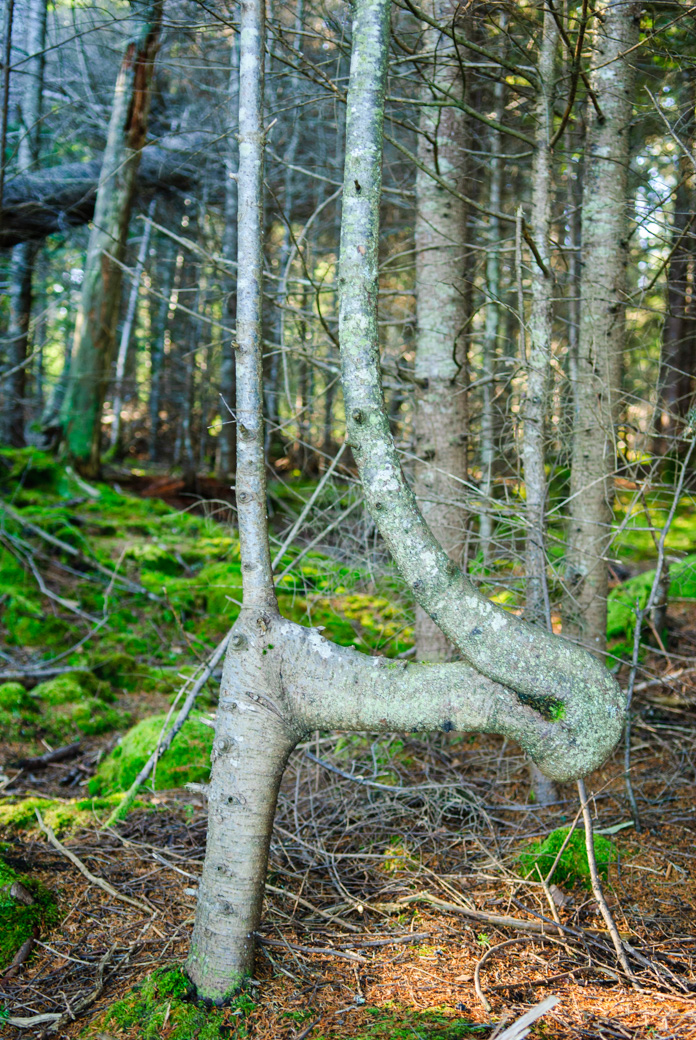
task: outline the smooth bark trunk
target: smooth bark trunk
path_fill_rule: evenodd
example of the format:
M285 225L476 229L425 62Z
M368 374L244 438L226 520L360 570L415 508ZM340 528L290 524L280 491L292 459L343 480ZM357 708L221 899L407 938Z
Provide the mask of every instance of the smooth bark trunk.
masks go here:
M3 387L3 401L0 441L21 447L25 442L27 367L32 306L32 289L34 265L38 250L36 244L27 242L16 245L12 252L10 267L10 308L7 359L10 368L14 369ZM44 75L47 10L47 0L31 0L24 14L26 19L24 52L26 56L22 63L22 78L23 86L20 116L20 138L17 153L17 170L20 175L31 171L38 161L40 148L40 126Z
M153 199L150 204L142 236L132 280L118 351L114 384L113 419L110 434L110 449L117 454L120 450L122 422L122 411L124 400L124 382L130 349L133 337L139 292L147 258L156 201Z
M463 493L467 470L467 414L466 359L467 287L464 269L464 256L467 209L463 201L445 189L420 168L416 176L415 256L416 260L416 321L415 492L425 518L434 535L456 564L461 561L466 537ZM460 107L428 107L428 102L442 102L443 98L464 99L464 85L453 41L428 25L423 33L423 47L432 57L424 63L417 158L428 169L433 169L459 192L466 195L466 116ZM453 648L442 631L418 604L416 608L416 654L420 660L445 661L452 656ZM437 21L449 25L458 10L449 0L433 0L428 13Z
M605 651L608 580L608 554L612 539L613 497L616 431L621 409L621 380L625 333L629 137L633 103L632 61L621 56L638 42L641 4L624 0L601 0L596 9L592 85L604 116L600 123L593 108L589 114L583 196L581 305L575 397L571 482L569 509L564 632L601 657Z

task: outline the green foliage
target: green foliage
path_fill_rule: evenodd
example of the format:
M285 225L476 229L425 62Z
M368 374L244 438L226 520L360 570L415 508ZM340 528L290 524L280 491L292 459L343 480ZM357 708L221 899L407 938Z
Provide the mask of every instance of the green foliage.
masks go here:
M170 1040L215 1040L223 1036L246 1037L248 1033L243 1022L256 1005L244 992L229 1007L222 1009L208 1007L195 1001L193 988L181 967L157 970L110 1007L106 1013L90 1025L82 1035L87 1038L97 1037L105 1030L128 1031L128 1035L139 1040L158 1040L163 1034ZM165 1017L167 1021L166 1035L163 1031Z
M582 884L587 890L591 890L590 873L584 832L575 830L572 835L558 862L551 880L560 885ZM543 878L547 876L569 832L569 828L558 828L550 833L543 842L537 842L519 854L517 858L523 875L537 877L536 868L537 864ZM593 835L595 857L600 877L606 877L609 864L617 859L617 850L613 843L602 835Z
M100 765L97 774L89 783L89 792L96 795L128 790L156 747L167 715L157 715L142 720L129 730L120 743ZM199 721L200 717L193 714L186 722L168 750L157 763L155 774L155 788L159 790L180 787L190 782L207 782L210 770L210 756L214 734L212 729Z
M637 575L611 590L608 599L607 635L609 639L625 636L631 639L635 626L635 611L636 603L641 610L646 606L655 576L655 569ZM696 599L696 555L690 555L670 568L670 579L669 598Z
M19 874L0 858L0 969L9 964L23 943L36 932L45 932L59 923L60 913L54 897L40 882ZM10 893L10 888L15 881L19 881L30 892L34 899L34 905L28 906L14 898Z

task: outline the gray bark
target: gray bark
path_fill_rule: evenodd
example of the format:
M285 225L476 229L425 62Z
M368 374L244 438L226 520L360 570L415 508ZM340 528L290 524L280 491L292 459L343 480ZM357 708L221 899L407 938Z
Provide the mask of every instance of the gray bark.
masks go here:
M24 445L25 401L27 374L26 361L28 353L32 297L33 272L37 249L35 243L20 243L13 248L10 267L10 307L7 360L14 371L3 387L2 425L0 431L0 441L18 446ZM17 154L17 169L20 174L30 172L38 160L40 144L40 125L42 101L47 13L47 0L31 0L25 12L26 21L24 50L27 55L22 65L23 88L20 113L21 123L20 137ZM3 213L2 225L6 221Z
M328 643L317 630L302 627L279 617L272 585L265 500L261 349L263 0L242 0L239 203L239 272L237 413L239 418L237 489L243 584L243 608L233 630L224 667L212 759L207 847L188 968L200 996L220 1004L231 997L253 969L254 934L259 922L277 789L291 748L316 727L350 730L482 730L514 737L550 776L566 780L595 768L612 749L621 733L623 698L614 680L592 656L493 607L474 590L429 533L401 471L383 405L377 329L377 269L384 91L388 48L390 0L355 0L349 95L340 264L340 333L349 434L371 512L402 571L431 615L439 615L456 645L477 663L417 665L366 656ZM506 681L481 673L498 670Z
M139 292L148 252L156 200L152 199L150 203L147 220L144 227L132 280L118 351L114 384L113 421L110 432L110 446L113 451L118 451L120 446L124 385L124 381L130 348L134 329Z
M168 236L162 236L159 249L160 264L158 266L161 274L158 280L160 288L160 298L156 322L151 342L150 363L150 391L148 407L150 429L149 434L149 458L154 462L158 458L160 411L162 395L162 384L165 349L172 292L174 285L176 266L176 253L171 240Z
M236 422L232 413L235 399L235 367L234 346L231 336L223 330L222 337L222 356L220 374L220 382L222 426L216 467L218 476L224 479L233 474L236 446ZM234 133L228 133L225 142L225 223L223 238L223 256L231 264L237 260L237 175L238 165L237 142ZM229 122L233 128L238 124L238 88L239 84L238 67L238 37L235 33L230 43L230 73L228 97ZM230 277L224 309L227 328L234 328L236 321L236 274Z
M593 110L589 113L582 221L581 309L576 373L570 504L569 508L564 631L601 656L605 650L608 577L607 553L612 539L613 476L615 469L615 430L620 414L622 357L625 343L625 316L627 244L627 178L629 159L629 134L633 103L632 62L620 56L638 42L640 4L623 0L603 0L597 5L592 66L592 85L604 115L601 123Z
M550 241L553 182L553 153L550 146L552 136L558 30L555 19L549 9L545 7L539 65L539 84L536 108L536 148L533 167L532 209L531 222L532 233L547 271L543 271L538 264L532 264L531 277L532 299L528 324L529 336L527 356L521 359L527 370L527 381L523 412L523 443L522 452L526 500L526 617L531 623L551 626L546 572L545 519L547 486L546 473L546 433L553 323L553 280L550 273Z
M502 161L498 153L501 149L501 136L499 131L492 129L489 136L491 153L490 166L489 207L492 213L488 221L488 240L486 258L486 304L481 377L483 381L481 413L480 451L482 475L480 489L482 498L479 520L479 539L484 566L490 565L494 528L493 519L493 481L496 452L496 425L495 402L498 345L500 322L500 221L495 214L500 210L502 181ZM502 115L504 88L502 80L495 84L494 91L496 120Z
M468 298L463 256L468 209L461 198L444 190L425 170L433 169L462 195L466 189L466 117L461 107L439 107L446 96L463 101L464 85L455 47L450 38L428 24L423 31L423 50L431 56L424 64L417 154L421 164L416 176L415 260L416 264L416 323L415 492L425 519L436 538L455 562L460 563L466 538L463 493L467 470L466 320ZM423 608L416 605L416 654L421 660L440 661L450 659L453 646ZM427 11L436 22L450 26L459 6L447 0L432 0Z

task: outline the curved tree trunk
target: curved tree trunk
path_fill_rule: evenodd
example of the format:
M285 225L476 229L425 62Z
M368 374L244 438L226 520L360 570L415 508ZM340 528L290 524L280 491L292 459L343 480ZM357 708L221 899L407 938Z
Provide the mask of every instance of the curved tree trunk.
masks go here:
M419 168L416 177L415 255L416 267L416 351L415 368L416 392L415 429L416 447L415 492L425 518L435 536L456 563L461 561L466 536L463 493L467 470L466 444L467 430L466 350L467 294L463 257L467 216L467 206ZM460 192L466 194L466 116L459 107L428 107L428 102L441 102L445 97L463 98L464 85L454 45L448 37L428 25L423 32L423 49L433 57L424 63L417 158ZM416 606L416 654L421 660L439 661L451 658L453 648L443 633L420 606ZM429 12L438 21L450 25L458 7L449 0L433 0Z
M93 478L99 474L102 408L114 354L116 326L121 292L121 265L124 255L136 174L145 137L150 101L150 88L159 38L163 0L155 0L146 6L139 37L127 45L117 80L111 117L84 273L81 304L76 325L72 364L60 421L66 450L77 470L85 476Z
M432 617L438 613L457 647L491 670L503 671L511 683L501 683L466 663L418 665L372 657L330 643L317 631L280 618L273 588L268 539L262 411L262 326L263 0L241 0L241 62L239 206L239 253L246 261L239 269L237 384L237 496L244 605L229 641L219 703L209 796L210 825L188 969L200 996L220 1004L230 999L253 969L254 934L259 924L274 807L283 767L294 744L316 728L352 730L477 730L505 734L519 741L549 775L563 780L588 772L610 752L621 733L623 699L614 680L592 656L492 606L468 582L432 537L402 472L386 415L380 377L377 314L377 280L384 96L388 48L390 0L355 0L340 258L340 335L348 432L371 513L402 572Z
M569 510L564 633L573 636L600 657L605 651L608 580L607 554L612 540L613 481L615 469L615 434L621 408L622 357L625 345L625 316L627 244L627 178L629 159L629 134L633 103L632 62L620 56L638 41L641 5L631 0L603 0L597 5L591 81L604 117L601 122L592 109L587 135L582 221L581 311L575 387L571 482Z

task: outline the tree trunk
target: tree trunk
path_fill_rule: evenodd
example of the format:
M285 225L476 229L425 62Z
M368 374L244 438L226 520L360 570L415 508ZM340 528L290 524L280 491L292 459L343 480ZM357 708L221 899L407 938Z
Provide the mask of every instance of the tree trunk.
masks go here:
M572 636L601 657L605 651L608 579L607 555L612 539L613 478L615 470L615 432L620 413L622 359L625 343L625 314L627 246L627 178L629 159L629 137L633 100L632 61L620 56L638 42L640 5L632 0L603 0L597 5L591 81L604 117L601 122L593 109L589 118L583 198L582 241L581 308L576 378L570 502L569 507L564 634Z
M220 411L222 419L216 468L219 479L229 479L234 471L236 447L236 422L233 414L235 397L235 351L233 335L222 330L222 356L220 372ZM225 224L223 238L223 255L232 270L237 258L237 189L238 147L234 132L229 132L226 138L225 171ZM238 36L235 32L230 44L230 73L228 95L229 122L233 128L238 122L239 81L238 70L239 63ZM233 329L236 323L236 287L237 277L235 273L230 275L223 312L223 323Z
M401 470L384 409L377 332L377 271L384 93L388 50L390 0L355 0L340 260L340 334L348 431L371 512L404 575L432 617L440 607L444 624L458 647L491 669L504 670L512 684L503 686L464 663L418 665L372 657L328 643L317 630L300 626L279 617L273 586L268 539L262 411L262 326L263 0L241 0L241 80L245 87L240 103L239 236L238 329L237 382L237 499L244 606L230 639L223 674L212 759L207 847L188 968L200 996L219 1004L229 1000L253 969L254 935L259 925L274 806L284 765L294 744L316 728L386 732L412 729L475 730L505 734L519 741L551 776L566 779L589 771L612 749L621 732L623 699L614 680L592 656L492 606L471 586L432 537Z
M136 174L145 137L150 99L150 89L161 24L162 0L155 0L146 6L139 36L127 46L117 81L103 164L100 175L94 219L85 266L80 311L78 315L69 384L61 416L61 423L66 451L80 474L92 478L97 477L100 467L101 413L115 347L115 329L120 301L121 274Z
M546 573L545 518L547 485L546 472L546 423L549 401L549 383L553 322L553 281L550 265L550 241L553 183L553 154L550 144L553 133L553 118L558 30L553 14L545 7L539 63L539 88L536 107L536 147L533 169L531 230L546 271L533 261L531 272L531 308L528 325L529 339L526 355L520 360L527 370L527 383L523 411L523 444L522 449L526 502L526 617L533 624L550 625L550 609Z
M416 251L416 401L415 424L416 449L415 490L422 512L434 535L455 562L460 562L466 538L463 490L467 472L466 443L466 342L467 298L463 256L467 215L465 204L419 168L416 177L415 247ZM463 98L464 86L455 48L449 38L428 25L422 34L425 52L434 56L424 64L417 157L424 166L436 172L459 192L465 192L466 117L460 107L428 107L428 102L441 102L444 97ZM421 607L416 607L416 654L421 660L439 661L451 658L452 648L446 637ZM458 9L448 0L433 0L429 14L448 26Z
M119 454L121 447L122 411L124 400L124 381L130 348L133 336L139 292L147 258L156 200L152 199L149 207L134 271L119 346L114 383L113 420L110 432L110 447L112 452Z
M494 527L493 522L493 481L496 453L496 427L495 402L498 346L500 323L500 220L494 214L500 211L502 182L501 133L493 128L489 135L491 156L490 163L489 205L492 214L488 220L488 241L486 255L486 303L481 376L483 381L480 441L481 477L481 508L479 520L479 539L484 566L490 566ZM495 117L499 122L502 117L504 86L502 79L494 85ZM501 22L501 33L507 23Z
M681 180L676 193L672 231L672 246L667 275L667 305L662 334L661 369L658 390L661 413L659 435L654 446L655 453L663 457L675 452L692 402L693 382L696 375L696 326L694 308L694 296L696 289L696 215L692 204L693 194L686 182L690 172L688 160L683 157L680 166Z
M160 296L156 322L151 341L150 364L150 392L148 404L149 422L149 457L151 461L157 461L159 454L159 435L165 344L167 338L169 314L176 270L176 253L172 240L167 236L162 236L158 252L159 260L158 269L161 273L159 280Z
M32 285L34 264L38 250L36 244L25 242L13 247L10 268L10 307L7 360L10 368L15 369L4 385L0 441L17 446L25 444L25 403L29 330L32 306ZM47 0L30 0L25 13L26 22L25 51L27 56L22 65L23 83L20 138L17 157L17 170L19 174L30 172L38 160L39 155L47 13Z

